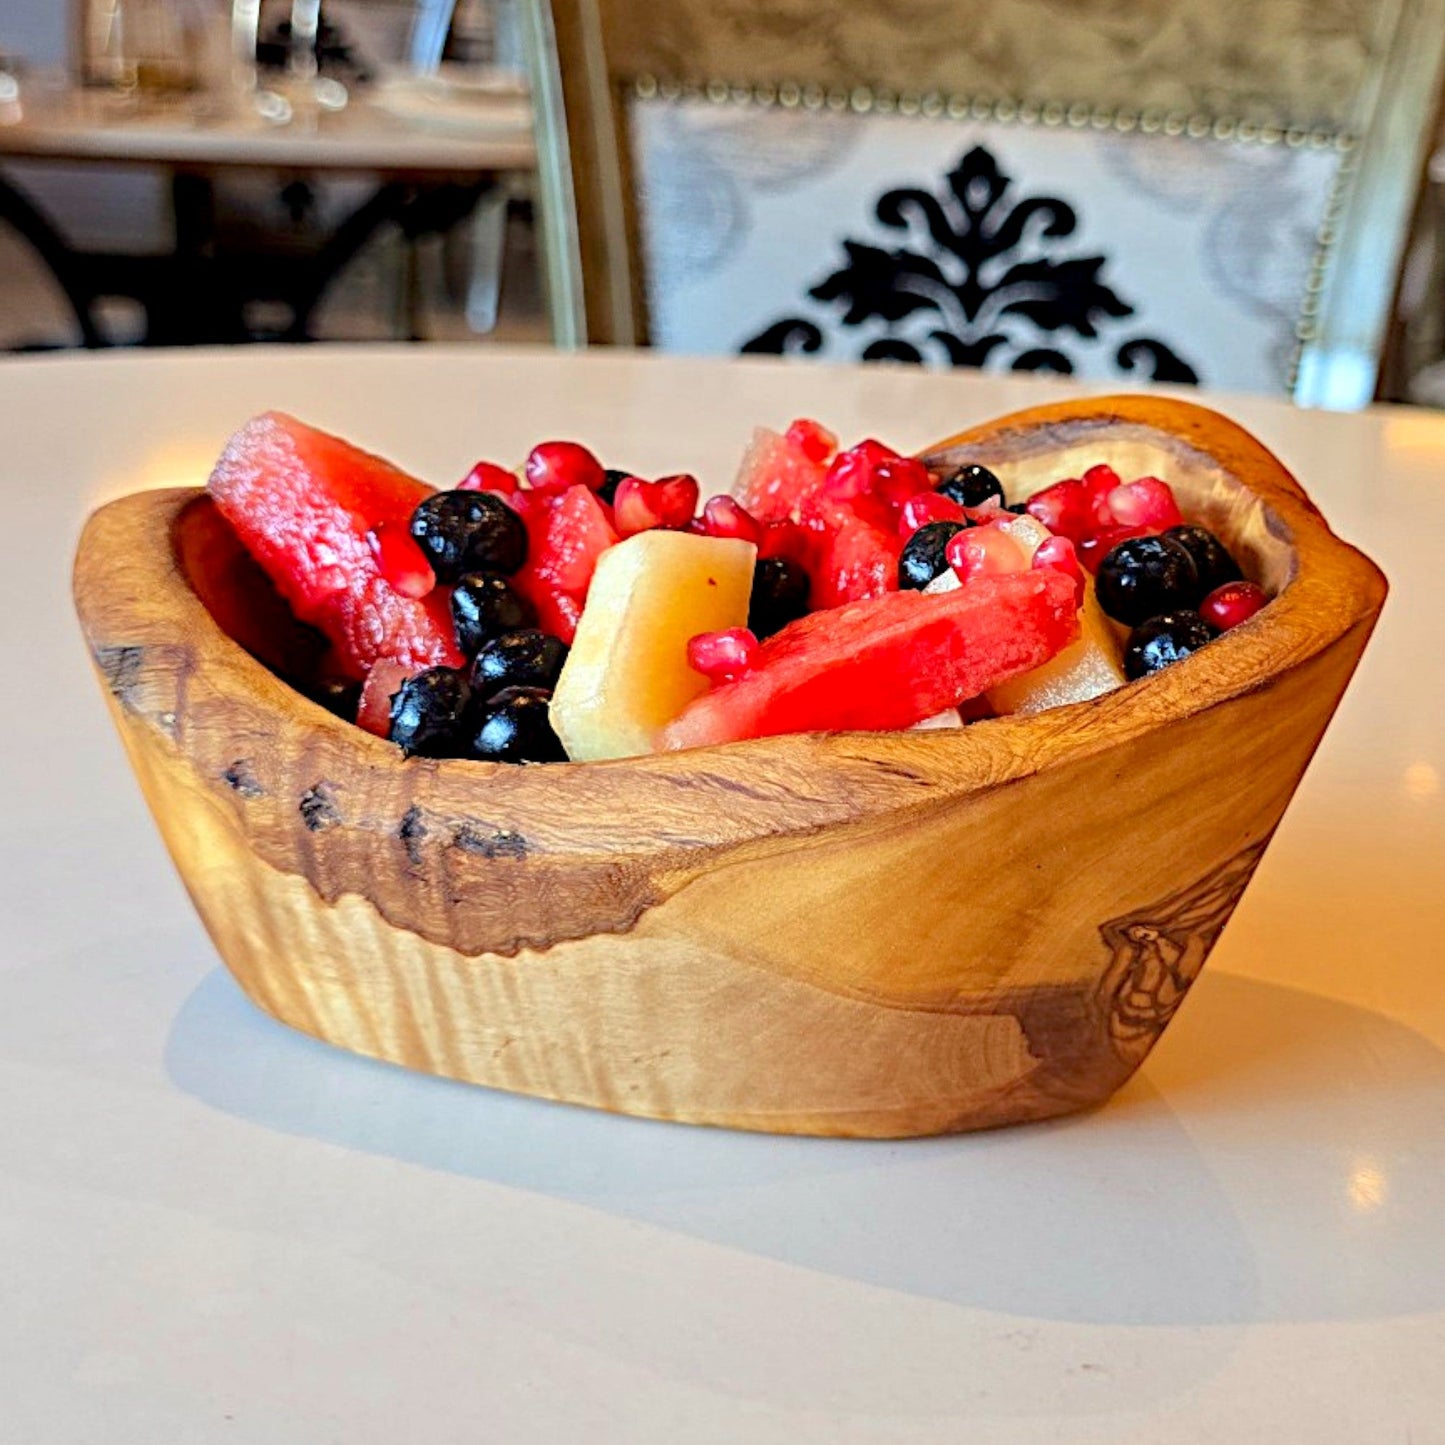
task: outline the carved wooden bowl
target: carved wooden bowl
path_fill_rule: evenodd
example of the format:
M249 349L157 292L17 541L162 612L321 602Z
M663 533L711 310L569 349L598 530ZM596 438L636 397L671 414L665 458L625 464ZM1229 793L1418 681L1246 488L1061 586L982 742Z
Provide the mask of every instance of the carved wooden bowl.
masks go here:
M284 670L287 625L208 500L195 490L140 493L99 510L81 540L74 581L78 610L122 737L168 847L223 958L251 999L280 1021L351 1050L457 1079L635 1114L777 1132L867 1136L923 1135L1042 1118L1103 1101L1133 1073L1176 1011L1244 889L1351 675L1386 593L1384 578L1362 554L1337 539L1281 464L1239 428L1205 409L1169 400L1114 397L1036 408L960 435L931 450L929 459L973 459L1046 482L1106 459L1128 476L1155 471L1175 484L1188 514L1217 529L1276 599L1259 615L1179 665L1092 702L955 731L796 736L610 763L522 768L412 759L300 697L232 637Z

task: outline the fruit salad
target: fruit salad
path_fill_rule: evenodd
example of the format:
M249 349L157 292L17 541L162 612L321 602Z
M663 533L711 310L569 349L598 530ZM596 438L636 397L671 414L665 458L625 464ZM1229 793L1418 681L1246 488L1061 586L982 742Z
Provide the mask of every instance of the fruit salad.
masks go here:
M692 475L647 478L610 468L576 441L541 442L516 470L482 460L452 489L436 490L356 447L277 412L251 420L229 441L208 483L216 505L297 618L325 637L324 666L296 683L318 701L414 756L513 763L586 762L798 732L953 727L1090 699L1177 662L1255 615L1269 600L1214 533L1185 517L1166 479L1122 477L1104 463L1023 496L1010 479L974 462L940 472L871 438L848 447L813 420L755 433L729 490L706 498Z

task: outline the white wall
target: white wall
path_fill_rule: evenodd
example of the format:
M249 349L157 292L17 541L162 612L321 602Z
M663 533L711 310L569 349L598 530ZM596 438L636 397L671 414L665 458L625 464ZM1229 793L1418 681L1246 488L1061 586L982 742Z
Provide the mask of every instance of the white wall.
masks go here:
M23 58L35 65L53 66L65 63L71 0L0 0L0 48Z

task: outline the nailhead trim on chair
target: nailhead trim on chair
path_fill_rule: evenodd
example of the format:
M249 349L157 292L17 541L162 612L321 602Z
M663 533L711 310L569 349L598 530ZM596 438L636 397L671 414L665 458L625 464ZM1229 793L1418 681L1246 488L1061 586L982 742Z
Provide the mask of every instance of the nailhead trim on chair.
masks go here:
M1320 127L1289 126L1212 114L1092 106L1083 103L975 97L937 92L901 92L865 86L826 89L817 85L788 81L742 85L719 79L685 81L642 74L623 86L637 99L674 102L704 100L714 104L822 111L914 115L1099 130L1234 140L1246 143L1349 151L1355 138L1347 132Z
M1344 197L1353 173L1352 155L1357 139L1347 131L1274 124L1233 117L1175 111L1096 107L1081 103L975 97L937 92L901 92L864 86L842 89L788 81L740 85L721 80L683 81L643 73L621 87L637 100L675 102L704 100L715 105L912 116L1058 127L1222 140L1255 145L1334 150L1342 157L1326 200L1295 329L1295 342L1286 385L1294 391L1305 346L1316 338L1319 309Z

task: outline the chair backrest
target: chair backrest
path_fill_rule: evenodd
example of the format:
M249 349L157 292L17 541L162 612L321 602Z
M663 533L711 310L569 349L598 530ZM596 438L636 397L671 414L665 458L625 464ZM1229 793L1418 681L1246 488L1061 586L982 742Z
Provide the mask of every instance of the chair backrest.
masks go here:
M559 343L642 341L689 352L775 351L1204 382L1218 388L1289 391L1307 403L1354 407L1370 398L1435 109L1445 46L1445 0L1144 0L1126 7L1075 0L873 0L529 0L548 276Z

